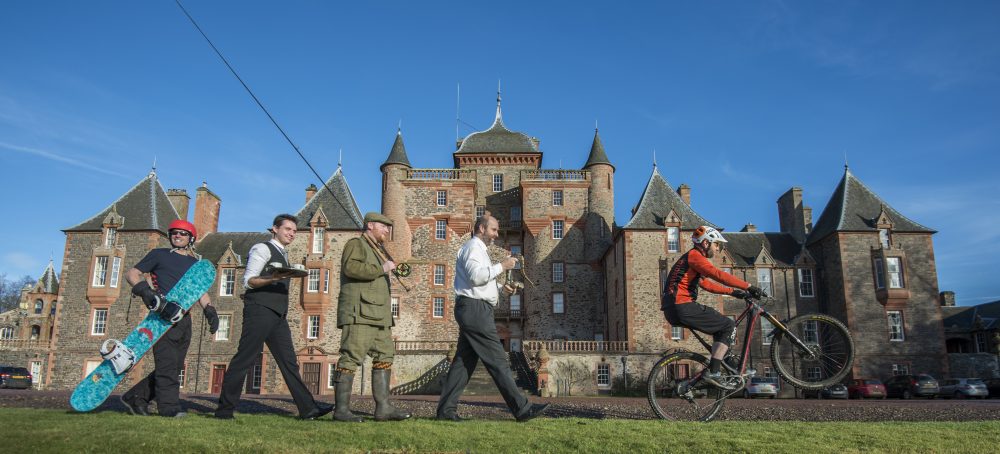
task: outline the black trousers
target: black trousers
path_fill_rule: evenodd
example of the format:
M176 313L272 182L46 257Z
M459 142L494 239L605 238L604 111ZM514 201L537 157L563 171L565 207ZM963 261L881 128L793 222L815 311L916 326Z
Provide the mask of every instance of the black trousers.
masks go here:
M219 403L215 414L221 416L232 415L241 396L247 374L261 353L265 342L274 358L301 416L316 408L315 400L302 380L300 375L289 328L285 316L259 304L246 304L243 313L243 327L237 350L224 376Z
M187 315L166 332L152 348L154 359L154 371L135 385L125 393L125 400L134 400L139 404L147 404L153 400L157 402L158 414L166 416L172 416L182 410L179 397L179 375L184 366L184 362L190 343L192 335L192 324L190 315Z
M512 414L519 416L530 410L530 404L513 379L507 356L497 333L493 306L482 300L458 296L455 308L455 317L460 329L456 354L448 373L437 408L437 417L449 417L456 413L458 401L476 367L478 361L481 360L497 386Z

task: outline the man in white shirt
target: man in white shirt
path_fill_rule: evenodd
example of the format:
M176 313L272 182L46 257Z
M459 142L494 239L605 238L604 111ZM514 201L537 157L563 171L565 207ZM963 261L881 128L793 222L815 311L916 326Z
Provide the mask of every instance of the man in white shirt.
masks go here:
M487 248L498 235L498 221L487 213L475 221L474 236L458 251L454 284L456 293L455 317L460 329L457 350L442 391L436 414L438 420L462 421L456 412L458 401L479 360L483 362L512 413L519 422L527 421L541 414L549 405L532 406L513 380L510 367L497 332L493 312L499 298L499 287L495 279L501 272L514 268L517 260L510 256L498 263L491 263Z

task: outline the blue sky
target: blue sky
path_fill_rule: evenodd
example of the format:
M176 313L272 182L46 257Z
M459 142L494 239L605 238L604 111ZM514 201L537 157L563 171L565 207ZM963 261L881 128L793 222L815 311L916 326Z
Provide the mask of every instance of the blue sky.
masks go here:
M777 2L281 2L188 0L185 5L324 177L335 171L342 148L344 172L363 211L380 209L378 165L386 158L400 121L410 160L417 167L451 167L456 135L456 85L461 84L460 118L477 129L487 129L494 115L497 80L502 80L505 125L541 139L545 168L579 168L586 160L596 121L609 157L617 167L616 222L624 225L651 172L654 153L661 172L673 186L690 184L694 209L713 222L735 231L750 220L762 230L778 230L775 200L791 186L800 186L817 219L843 173L845 155L852 172L902 213L941 232L933 236L941 290L954 290L961 305L1000 299L994 273L1000 259L1000 171L1000 2ZM40 274L52 253L60 267L65 229L97 213L142 178L154 163L165 187L193 190L203 181L223 199L220 228L227 231L262 231L275 213L300 209L306 185L317 182L171 0L79 2L4 2L0 7L0 173L9 217L0 227L0 271L11 277ZM475 130L462 124L461 137Z

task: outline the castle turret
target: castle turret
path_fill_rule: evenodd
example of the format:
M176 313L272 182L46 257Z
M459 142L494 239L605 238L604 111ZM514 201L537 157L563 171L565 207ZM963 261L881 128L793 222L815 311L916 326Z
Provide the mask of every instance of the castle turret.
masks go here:
M411 169L402 138L401 131L397 131L396 137L386 161L380 167L383 181L382 188L382 213L389 217L393 222L392 235L387 247L393 257L398 260L406 260L412 256L412 233L407 222L405 193L401 182L407 178L407 170Z
M596 128L595 133L588 160L583 168L590 172L591 184L588 196L588 211L586 227L587 260L592 261L599 260L610 243L612 231L614 224L614 184L613 180L615 169L608 159Z

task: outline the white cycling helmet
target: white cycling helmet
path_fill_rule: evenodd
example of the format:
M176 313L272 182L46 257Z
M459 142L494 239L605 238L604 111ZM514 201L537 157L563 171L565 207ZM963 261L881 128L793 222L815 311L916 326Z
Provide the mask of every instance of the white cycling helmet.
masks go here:
M702 241L707 240L711 243L726 243L728 242L717 229L709 226L699 226L694 232L692 236L693 242L699 245Z

